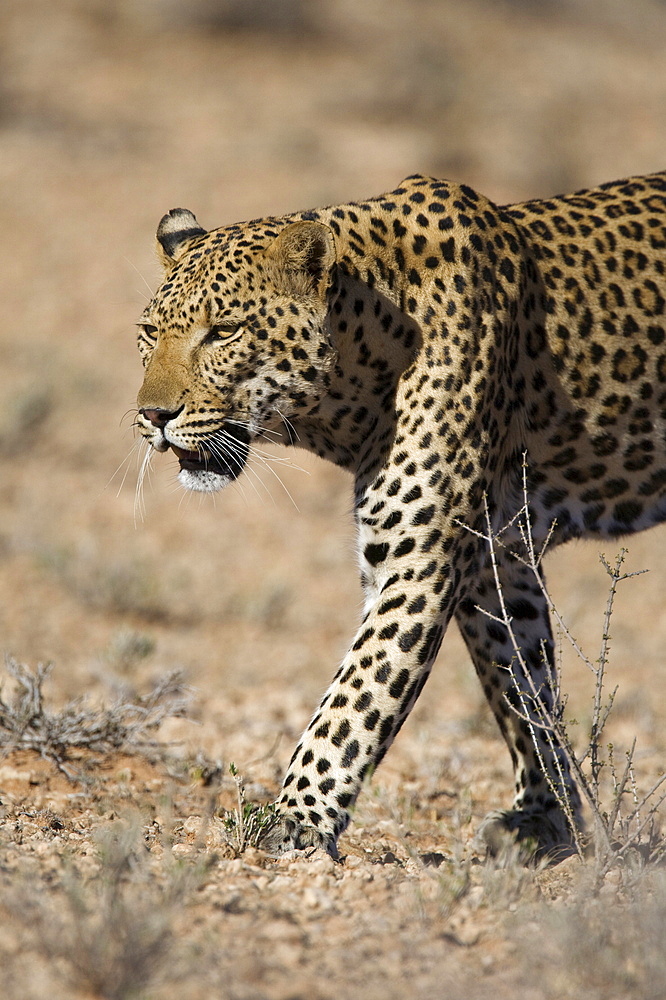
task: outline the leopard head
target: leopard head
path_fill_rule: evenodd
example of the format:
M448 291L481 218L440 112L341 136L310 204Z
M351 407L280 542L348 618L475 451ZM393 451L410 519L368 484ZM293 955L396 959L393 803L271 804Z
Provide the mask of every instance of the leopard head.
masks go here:
M329 334L329 311L335 291L336 254L333 232L320 222L304 220L286 224L272 219L206 232L190 211L175 209L162 218L157 231L158 254L165 269L164 281L140 319L138 342L145 369L143 384L138 394L138 426L142 434L158 452L171 449L180 460L179 482L188 489L206 491L219 490L237 477L245 465L253 439L269 430L283 432L292 422L315 410L328 390L337 358Z

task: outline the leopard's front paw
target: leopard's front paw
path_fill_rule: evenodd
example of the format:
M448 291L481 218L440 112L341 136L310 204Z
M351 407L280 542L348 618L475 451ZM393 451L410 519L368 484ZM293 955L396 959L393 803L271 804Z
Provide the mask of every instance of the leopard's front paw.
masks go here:
M339 857L335 840L332 834L318 830L311 826L304 825L292 816L276 811L273 818L273 822L258 836L256 846L272 855L279 855L291 850L305 850L309 848L321 848L337 861Z

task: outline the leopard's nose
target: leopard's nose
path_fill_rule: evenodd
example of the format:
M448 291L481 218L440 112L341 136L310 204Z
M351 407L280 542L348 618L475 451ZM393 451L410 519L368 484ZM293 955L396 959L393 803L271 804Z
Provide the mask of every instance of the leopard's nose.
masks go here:
M165 427L168 422L176 417L183 410L182 405L178 410L172 411L161 408L140 408L139 413L153 425L161 429Z

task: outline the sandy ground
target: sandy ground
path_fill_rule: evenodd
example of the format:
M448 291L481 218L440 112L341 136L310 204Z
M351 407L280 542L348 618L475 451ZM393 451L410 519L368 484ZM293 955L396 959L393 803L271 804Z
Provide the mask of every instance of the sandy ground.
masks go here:
M556 914L577 911L589 877L576 860L540 875L490 870L474 856L473 831L487 809L510 802L510 770L460 639L451 630L421 701L358 807L355 825L342 840L343 866L324 858L231 857L211 807L234 805L235 786L226 769L233 760L259 800L275 793L290 752L354 631L360 605L346 477L306 455L279 453L214 500L178 493L172 459L158 460L137 504L137 452L130 416L141 377L133 326L159 276L152 246L156 222L172 206L190 207L206 227L376 194L415 170L465 180L501 203L571 189L666 165L666 6L653 0L530 3L526 0L327 0L195 0L5 0L0 9L0 339L0 649L28 664L56 663L44 690L53 708L85 694L97 705L180 668L192 689L191 720L166 723L161 738L176 741L180 770L111 755L96 767L94 785L74 786L37 757L12 755L0 761L0 887L11 904L0 934L6 997L139 996L289 1000L337 997L578 997L646 997L664 986L664 967L647 956L656 918L647 904L634 916L645 954L607 934L593 963ZM628 541L628 569L650 572L623 585L613 620L611 682L620 686L609 735L620 753L637 736L636 778L646 788L663 771L666 686L659 670L666 630L663 610L665 533L659 529ZM579 544L552 555L547 568L557 605L593 660L598 654L607 587L596 544ZM117 969L133 965L124 950L101 979L73 971L77 954L103 967L83 928L110 942L120 924L139 940L156 912L164 915L155 962L126 989ZM104 830L130 826L148 850L122 892L120 917L103 886ZM565 647L564 672L580 741L590 715L591 683L586 670ZM222 765L220 794L195 779L197 754ZM601 892L603 907L626 904L611 877ZM173 902L174 865L190 879ZM63 926L59 944L49 944L44 924ZM593 910L579 918L594 941ZM554 941L551 952L536 941L542 931ZM423 867L422 856L434 853L438 867Z

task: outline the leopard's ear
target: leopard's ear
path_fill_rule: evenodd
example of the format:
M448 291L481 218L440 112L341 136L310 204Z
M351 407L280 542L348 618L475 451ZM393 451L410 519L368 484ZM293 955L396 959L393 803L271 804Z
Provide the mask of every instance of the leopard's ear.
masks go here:
M323 298L330 283L332 270L336 260L336 251L333 233L329 227L320 222L304 220L289 224L279 234L265 252L267 257L273 264L278 282L285 286L285 290L295 294L310 294L314 293Z
M161 220L157 229L157 247L158 255L165 268L170 268L185 252L190 241L195 238L205 235L206 231L201 227L193 213L185 209L176 208L169 211Z

